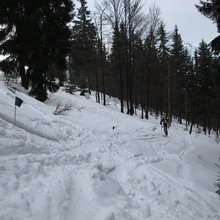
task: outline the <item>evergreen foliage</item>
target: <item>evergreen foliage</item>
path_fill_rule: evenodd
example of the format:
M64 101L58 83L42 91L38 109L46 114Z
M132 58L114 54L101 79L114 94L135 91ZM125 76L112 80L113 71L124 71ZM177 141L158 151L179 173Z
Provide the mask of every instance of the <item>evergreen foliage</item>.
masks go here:
M170 49L168 45L169 42L168 35L165 29L165 26L162 21L157 31L158 41L158 56L159 64L158 68L159 77L158 79L159 83L159 87L158 89L160 98L159 99L159 104L158 104L160 111L161 116L163 112L167 112L166 113L170 118L170 114L168 104L168 71L170 64Z
M50 79L57 76L61 79L60 75L66 68L66 57L69 47L69 43L70 31L67 25L71 20L73 16L72 12L73 8L72 0L64 0L60 1L56 0L41 1L27 0L29 1L15 0L7 1L3 0L0 3L0 25L2 25L0 32L0 52L5 55L9 55L10 59L16 63L18 71L22 79L22 85L27 89L30 79L32 83L31 93L36 96L37 99L43 101L47 98L46 87L46 81L49 76ZM28 71L24 70L27 65Z
M205 1L200 0L200 5L196 5L196 6L201 13L212 20L213 22L217 24L217 29L219 34L220 32L220 2L219 0L215 0ZM213 49L218 53L220 53L220 35L216 37L216 38L212 40L211 44Z
M197 100L198 104L199 104L197 109L198 119L203 125L203 129L206 134L207 127L210 131L210 121L212 117L211 110L211 105L213 97L213 89L212 91L213 85L213 69L212 67L213 63L212 55L210 50L207 44L203 41L202 41L199 46L198 50L197 51L197 69L196 74L197 88L197 96L198 96Z
M178 31L178 27L176 26L175 25L174 31L172 35L171 53L170 60L171 60L170 65L170 69L171 93L171 106L172 106L171 110L171 114L173 113L178 116L178 120L181 124L182 122L182 118L183 100L184 100L183 95L183 86L185 71L184 67L185 61L185 53L182 38Z
M96 35L96 31L95 27L91 18L90 12L88 8L86 0L79 0L80 6L77 10L77 19L75 19L73 28L72 29L71 49L70 56L70 64L71 80L77 83L81 87L88 87L90 90L91 84L91 79L90 79L94 65L96 54L97 44Z
M156 46L157 44L157 39L154 32L153 28L150 28L150 30L145 41L145 59L148 61L145 66L146 70L146 79L147 77L146 84L146 106L145 117L147 120L149 116L148 116L150 109L149 109L151 105L156 105L157 100L158 102L158 97L156 96L155 95L158 93L154 93L160 89L157 85L158 85L159 78L158 75L158 51ZM152 94L155 94L154 96L154 100L151 98ZM154 85L153 87L151 86Z

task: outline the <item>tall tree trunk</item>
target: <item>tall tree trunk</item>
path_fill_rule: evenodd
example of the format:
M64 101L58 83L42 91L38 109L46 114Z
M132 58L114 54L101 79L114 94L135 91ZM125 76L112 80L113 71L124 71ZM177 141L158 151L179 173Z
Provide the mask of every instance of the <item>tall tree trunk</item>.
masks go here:
M216 137L218 140L219 136L219 117L217 115L217 120L216 133Z
M167 67L168 67L167 71L168 69L167 73L168 71L168 77L167 75L168 82L167 80L168 86L168 115L170 123L172 122L171 106L171 92L170 77L170 69L169 62Z
M189 134L192 134L192 128L194 124L195 120L195 94L193 94L193 105L192 116L190 129Z
M106 103L106 96L105 83L105 79L104 64L103 48L103 42L102 23L103 22L102 15L100 17L100 45L101 61L101 66L102 78L102 82L103 98L103 104L105 107Z
M126 73L126 92L127 100L126 98L127 108L127 114L130 114L130 104L129 106L130 102L129 100L130 94L129 96L130 85L129 80L130 82L129 77L129 69L128 56L128 52L127 39L125 39L125 57L126 61L125 65Z
M39 70L35 69L34 68L32 75L32 88L30 93L36 97L39 101L45 101L47 98L47 94L45 84L45 79L43 75Z
M207 128L207 120L206 115L204 115L203 124L203 131L206 136ZM206 114L206 113L205 112L205 114Z
M162 91L160 97L160 115L162 116L164 110L163 109L163 92L165 91Z
M179 107L179 123L182 124L182 104L180 102Z
M86 71L88 72L88 76L87 74L88 80L88 85L87 83L88 87L88 91L90 95L91 93L91 75L90 70Z
M96 102L100 103L100 97L99 86L98 73L97 68L97 64L95 64L96 69L95 70L95 75L96 89Z
M123 70L119 69L120 81L120 98L121 108L121 112L124 113L124 99L123 84L122 71Z
M208 119L207 125L208 131L208 135L212 134L211 133L211 129L210 116Z
M124 37L124 46L125 54L125 58L126 62L125 60L126 77L126 97L127 95L126 99L127 109L127 114L130 114L130 108L129 103L130 105L129 96L130 98L129 93L130 88L129 77L129 62L128 58L129 60L128 51L128 47L127 30L128 32L127 28L127 24L128 8L128 2L124 1L124 20L125 18L124 22L125 26L124 25L125 30Z
M218 116L219 112L217 115L217 121L216 119L217 123L216 130L216 136L218 140L219 137L219 114Z
M134 90L133 92L134 88L133 90L134 84L134 61L135 57L134 52L134 48L132 48L132 45L130 45L130 49L131 51L129 57L129 61L130 77L130 115L133 115L134 113ZM131 42L129 43L131 44Z
M148 71L148 75L147 88L147 93L146 102L145 117L147 119L149 119L149 114L148 116L149 112L150 100L150 92L151 78L151 70L149 67Z
M122 69L121 60L122 58L120 54L119 41L119 33L118 22L116 19L115 26L115 31L116 39L117 45L116 43L117 52L118 62L117 60L119 73L120 87L120 100L121 108L121 112L124 113L124 98L123 83Z
M185 88L185 120L186 130L188 127L188 104L187 95L187 91Z
M144 119L144 111L145 105L144 107L143 93L143 86L144 82L143 84L143 79L144 77L143 76L144 74L142 69L141 76L141 85L139 86L141 86L140 90L140 94L141 106L141 118Z
M28 89L29 85L29 76L28 72L25 72L25 68L24 64L20 59L19 64L19 71L21 78L21 85L26 89Z

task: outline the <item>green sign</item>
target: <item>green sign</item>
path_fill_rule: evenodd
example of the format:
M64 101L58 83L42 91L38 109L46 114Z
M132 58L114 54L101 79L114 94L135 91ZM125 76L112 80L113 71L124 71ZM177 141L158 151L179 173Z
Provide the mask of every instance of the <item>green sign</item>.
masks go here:
M20 107L23 102L24 101L16 96L15 99L15 105L19 107Z

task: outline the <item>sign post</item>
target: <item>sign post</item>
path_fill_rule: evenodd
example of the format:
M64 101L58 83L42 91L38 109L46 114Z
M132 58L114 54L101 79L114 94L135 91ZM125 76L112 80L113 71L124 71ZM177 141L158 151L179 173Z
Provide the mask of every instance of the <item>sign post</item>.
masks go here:
M15 99L15 105L14 118L14 125L16 125L16 106L20 107L23 102L24 101L16 96Z

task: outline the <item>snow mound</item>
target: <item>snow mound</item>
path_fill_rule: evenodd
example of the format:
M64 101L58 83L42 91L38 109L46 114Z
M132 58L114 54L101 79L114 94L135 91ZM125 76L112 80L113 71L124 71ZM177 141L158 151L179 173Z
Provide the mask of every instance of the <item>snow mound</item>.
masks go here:
M196 134L190 136L183 126L174 123L169 130L169 137L163 137L159 122L152 117L148 121L126 115L119 112L118 101L112 98L108 100L111 105L105 107L96 103L93 95L88 99L77 94L73 95L67 94L62 90L50 95L50 99L46 103L41 103L22 92L9 90L2 81L4 77L0 76L0 191L0 220L7 220L11 219L20 220L119 220L208 220L220 220L220 198L216 193L214 184L217 178L218 170L214 164L219 162L220 148L212 137ZM59 100L74 103L73 108L69 111L62 115L54 115L53 113ZM16 95L25 101L17 111L16 127L13 125L14 115L14 101Z

